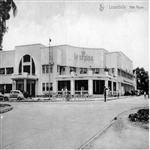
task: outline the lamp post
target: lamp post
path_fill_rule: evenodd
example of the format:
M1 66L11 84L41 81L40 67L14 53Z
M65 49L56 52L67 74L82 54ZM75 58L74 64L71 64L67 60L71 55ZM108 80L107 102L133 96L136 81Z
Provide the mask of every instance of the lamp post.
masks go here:
M49 37L49 101L50 99L50 71L51 63L50 56L51 58L50 54L51 56L50 49L50 45L51 39Z

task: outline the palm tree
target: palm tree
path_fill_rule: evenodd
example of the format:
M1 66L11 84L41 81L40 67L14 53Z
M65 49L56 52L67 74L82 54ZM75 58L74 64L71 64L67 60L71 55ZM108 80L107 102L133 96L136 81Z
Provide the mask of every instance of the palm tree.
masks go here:
M15 17L17 12L17 8L16 5L13 0L1 0L0 3L0 50L2 50L2 46L3 38L4 35L7 30L6 21L10 19L10 10L14 11L13 12L13 16Z

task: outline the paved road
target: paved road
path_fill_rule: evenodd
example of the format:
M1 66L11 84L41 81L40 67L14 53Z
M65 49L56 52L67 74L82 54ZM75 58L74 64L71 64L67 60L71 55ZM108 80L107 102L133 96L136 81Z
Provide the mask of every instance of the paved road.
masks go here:
M94 135L100 130L101 130L118 114L124 111L134 107L144 106L148 105L148 100L144 100L143 97L130 97L132 98L121 99L110 101L105 103L101 101L89 102L55 102L51 103L49 102L41 103L43 102L17 103L13 102L11 103L15 108L11 111L3 114L3 119L1 119L1 123L0 132L2 136L0 146L1 148L20 149L32 149L32 148L36 149L40 148L41 149L51 148L55 149L60 148L62 149L69 148L71 149L78 148L86 141Z

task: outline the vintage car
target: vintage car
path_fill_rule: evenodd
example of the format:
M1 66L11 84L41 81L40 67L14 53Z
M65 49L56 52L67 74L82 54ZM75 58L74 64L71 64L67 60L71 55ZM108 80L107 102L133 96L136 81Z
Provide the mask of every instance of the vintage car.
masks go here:
M4 96L1 92L0 94L0 101L3 101L4 100Z
M9 101L10 99L23 100L24 98L24 96L22 92L18 90L13 90L9 93L4 94L4 99L5 101Z

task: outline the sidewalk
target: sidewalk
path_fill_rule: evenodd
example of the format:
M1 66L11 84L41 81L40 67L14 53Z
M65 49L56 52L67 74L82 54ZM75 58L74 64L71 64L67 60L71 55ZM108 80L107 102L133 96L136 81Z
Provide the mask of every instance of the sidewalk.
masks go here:
M128 119L129 114L137 112L140 109L136 108L120 114L120 115L116 117L116 120L115 120L105 129L100 133L99 133L83 146L82 149L123 149L148 149L149 147L149 129L144 128L144 127L145 126L141 123L130 122ZM147 126L148 126L148 124L144 125Z
M91 101L104 101L104 97L78 97L72 98L68 101L67 101L65 97L61 98L50 98L50 101L48 97L46 98L40 97L36 97L31 99L21 100L20 102L82 102L86 101L84 102ZM108 97L106 98L106 102L109 101L114 100L127 98L132 97L134 96L120 96L119 98L117 97Z

